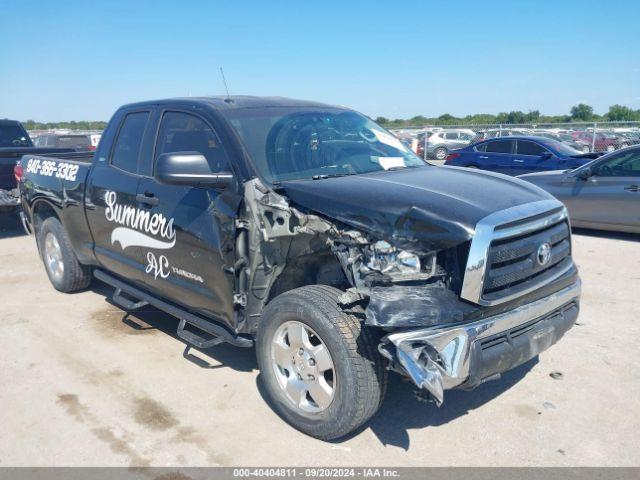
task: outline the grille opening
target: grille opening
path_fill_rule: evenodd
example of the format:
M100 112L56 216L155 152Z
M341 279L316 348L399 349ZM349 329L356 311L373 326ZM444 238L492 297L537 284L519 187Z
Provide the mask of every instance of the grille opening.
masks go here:
M531 281L536 280L546 274L553 271L555 267L564 266L567 260L567 257L565 257L552 264L547 268L536 273L532 275L516 281L500 286L493 288L484 288L484 294L488 295L497 293L498 292L513 289L526 283Z
M570 228L565 218L537 230L508 238L494 240L490 243L482 297L493 300L504 296L521 292L551 276L556 272L568 266L571 251L570 244ZM537 250L542 243L548 243L551 247L551 258L548 264L543 266L537 262ZM521 222L525 224L541 218L547 218L556 212L552 211L534 217L530 217ZM507 228L503 224L500 228Z
M524 259L531 255L531 252L528 252L509 260L494 262L491 264L492 268L499 268L510 265L520 262ZM554 242L549 242L552 248L557 247L568 239L568 235Z

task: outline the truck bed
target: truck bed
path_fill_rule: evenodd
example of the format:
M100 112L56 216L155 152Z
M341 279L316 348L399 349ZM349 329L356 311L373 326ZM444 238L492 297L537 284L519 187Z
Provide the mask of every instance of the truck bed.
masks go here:
M45 155L24 155L20 162L23 169L23 179L20 186L22 201L33 213L37 214L39 206L49 205L56 209L57 216L65 226L70 235L70 240L76 252L83 261L89 260L92 254L91 238L84 210L86 181L92 166L93 152L65 152Z
M74 150L68 149L37 147L5 147L0 149L0 189L5 190L12 190L16 188L16 184L13 172L14 167L17 161L25 155L45 155L55 157L61 155L71 155L75 154ZM81 155L89 154L93 155L93 152L81 152Z

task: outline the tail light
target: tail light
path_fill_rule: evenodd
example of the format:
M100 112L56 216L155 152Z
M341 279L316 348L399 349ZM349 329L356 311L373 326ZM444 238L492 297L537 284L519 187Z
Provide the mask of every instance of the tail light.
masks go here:
M94 151L96 150L96 146L92 145L91 145L89 146L88 147L88 151Z
M451 153L447 156L446 161L447 162L453 160L456 158L460 157L460 154L458 153Z
M22 179L23 175L23 168L21 164L20 163L16 163L13 170L15 179L17 183L20 183Z

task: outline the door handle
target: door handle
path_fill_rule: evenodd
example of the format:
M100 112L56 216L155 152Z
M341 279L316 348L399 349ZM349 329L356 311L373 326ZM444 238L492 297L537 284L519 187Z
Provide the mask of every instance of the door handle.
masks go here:
M517 163L524 163L524 160L518 159L514 159L513 161Z
M153 193L146 192L143 194L137 194L136 197L136 201L139 203L145 204L151 206L157 206L159 203L159 198L155 197Z
M479 156L480 159L488 159L488 157L486 156Z
M638 192L640 191L640 187L639 186L634 184L624 188L624 190L631 192Z

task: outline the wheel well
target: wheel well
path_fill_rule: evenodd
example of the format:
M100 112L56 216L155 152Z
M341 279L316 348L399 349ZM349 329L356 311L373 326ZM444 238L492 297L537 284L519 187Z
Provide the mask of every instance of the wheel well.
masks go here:
M286 267L278 277L271 288L269 294L269 299L267 303L277 296L288 291L301 287L311 285L326 285L335 287L343 290L349 287L349 283L337 258L331 251L321 253L317 252L310 255L301 256L289 260Z
M40 227L44 221L48 218L53 217L59 220L59 216L55 210L48 202L44 201L39 201L34 205L33 210L34 233L37 235Z

